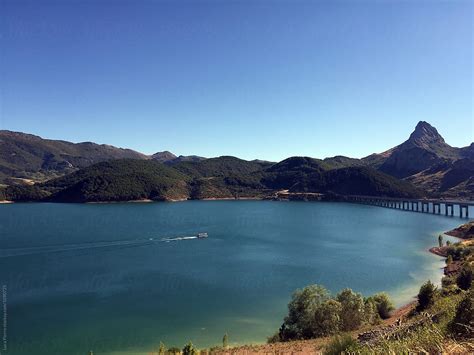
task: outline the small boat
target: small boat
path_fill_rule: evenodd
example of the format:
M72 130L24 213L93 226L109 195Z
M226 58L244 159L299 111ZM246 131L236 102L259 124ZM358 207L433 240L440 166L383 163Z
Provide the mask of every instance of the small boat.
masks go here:
M199 233L195 235L191 236L174 237L168 238L162 238L161 241L166 242L175 241L188 240L197 239L201 239L208 238L208 233L204 232L203 233Z

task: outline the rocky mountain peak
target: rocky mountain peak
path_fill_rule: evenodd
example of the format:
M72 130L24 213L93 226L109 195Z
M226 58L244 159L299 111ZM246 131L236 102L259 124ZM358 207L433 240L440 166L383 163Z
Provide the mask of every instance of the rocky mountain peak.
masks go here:
M432 143L445 143L444 139L438 132L435 127L432 126L428 123L424 121L419 121L413 132L410 136L409 141L416 143L421 146L428 145Z

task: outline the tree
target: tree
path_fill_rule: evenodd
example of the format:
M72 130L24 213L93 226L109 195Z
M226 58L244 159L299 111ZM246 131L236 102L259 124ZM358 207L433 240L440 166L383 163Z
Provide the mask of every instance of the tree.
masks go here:
M166 351L166 348L164 344L162 344L164 343L160 341L159 349L158 353L160 354L158 355L165 355Z
M383 293L378 293L368 298L373 301L376 306L378 314L379 314L380 318L385 319L389 318L390 316L390 312L395 309L395 308L392 302L389 297L386 293L382 292Z
M443 247L443 236L440 234L438 238L439 246L439 247Z
M472 268L467 264L465 265L464 265L459 274L456 281L458 287L464 290L469 290L472 284L473 276Z
M449 241L446 241L446 246L451 246L452 242L451 244L451 241L447 240Z
M329 299L323 303L316 309L314 317L313 337L317 337L330 335L335 334L339 331L341 324L341 317L342 307L341 303L333 299Z
M315 314L317 309L325 302L330 299L329 292L323 287L319 285L311 285L301 289L296 290L292 295L292 299L288 305L288 314L285 318L284 323L280 329L280 335L282 340L299 339L308 339L314 336L314 329L316 325Z
M182 355L197 355L198 353L197 349L193 346L192 342L191 341L183 348L182 353Z
M181 353L181 349L177 347L172 347L168 349L168 353L171 354L177 354Z
M228 335L226 332L223 337L222 343L223 341L223 347L224 349L228 348Z
M453 262L453 260L452 255L448 255L447 259L446 260L446 264L449 265Z
M372 297L371 297L364 299L364 322L368 324L378 324L381 319L379 314L377 308L376 304Z
M454 336L463 338L465 337L470 338L474 338L474 290L470 290L459 304L457 307L455 316L449 325L449 329L454 335Z
M360 327L364 320L364 302L363 297L359 294L354 292L349 288L343 290L338 294L336 298L340 303L342 307L341 314L341 329L344 331L348 331L356 329Z
M436 291L436 287L434 285L431 281L427 281L426 283L422 285L419 291L418 296L418 305L417 310L422 311L426 309L433 304Z

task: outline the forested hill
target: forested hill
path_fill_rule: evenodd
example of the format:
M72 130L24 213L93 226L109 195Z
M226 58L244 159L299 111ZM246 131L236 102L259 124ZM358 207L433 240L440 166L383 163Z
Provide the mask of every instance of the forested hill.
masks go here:
M155 160L121 159L98 163L65 176L29 186L8 186L3 192L2 198L14 201L92 202L106 201L155 200L171 200L244 197L269 198L278 190L288 190L295 192L310 192L340 194L356 194L398 197L417 197L423 194L407 182L402 181L367 167L352 167L333 169L331 165L319 160L305 157L293 157L275 165L267 162L248 161L226 156L207 160L180 162L170 166Z
M49 191L44 190L49 182L43 185L39 183L66 175L100 162L122 159L148 160L167 165L187 177L187 193L182 193L189 198L228 197L236 194L261 195L279 189L306 191L336 191L340 193L361 192L365 191L369 194L399 194L403 191L408 191L411 184L433 197L474 199L474 143L463 148L449 146L435 128L426 122L420 121L406 141L379 154L375 153L361 159L342 156L320 159L305 157L292 157L275 164L261 160L246 161L230 156L207 159L196 155L178 156L168 151L161 151L149 156L132 150L88 142L78 143L47 139L24 133L0 130L0 184L10 185L37 184L36 193L42 196ZM112 163L119 172L123 163ZM145 167L154 166L153 162L143 163ZM349 169L330 173L325 172L344 168ZM32 189L16 187L15 191ZM398 180L406 180L409 184L403 184Z

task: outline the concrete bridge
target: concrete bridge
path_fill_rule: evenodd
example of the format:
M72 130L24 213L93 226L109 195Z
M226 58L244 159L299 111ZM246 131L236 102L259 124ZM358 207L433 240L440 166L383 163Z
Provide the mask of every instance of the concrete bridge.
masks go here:
M474 202L468 201L447 200L435 199L409 199L384 197L364 196L345 196L348 202L365 204L397 209L416 212L438 214L444 214L447 216L454 216L456 208L460 218L469 218L469 206L474 206Z

